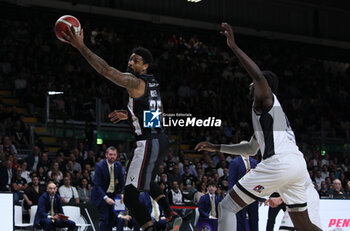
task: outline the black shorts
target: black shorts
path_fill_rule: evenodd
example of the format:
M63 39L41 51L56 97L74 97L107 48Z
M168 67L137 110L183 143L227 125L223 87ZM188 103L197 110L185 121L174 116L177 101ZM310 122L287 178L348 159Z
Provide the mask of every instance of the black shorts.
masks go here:
M163 161L169 150L169 141L167 135L161 132L159 135L150 139L136 141L136 146L133 151L131 158L128 164L125 182L126 186L131 184L135 186L138 190L143 191L150 191L150 182L154 180L158 169L159 164Z

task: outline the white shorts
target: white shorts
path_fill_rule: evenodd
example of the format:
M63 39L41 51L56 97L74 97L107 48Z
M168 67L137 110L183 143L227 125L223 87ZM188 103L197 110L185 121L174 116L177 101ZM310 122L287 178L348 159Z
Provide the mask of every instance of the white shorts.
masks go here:
M312 184L308 186L307 191L307 204L308 214L310 219L312 223L319 227L321 230L322 228L321 221L319 213L319 208L320 202L319 195L313 185L314 184ZM287 210L284 214L279 230L294 230L294 226Z
M306 177L309 177L308 174L305 161L302 155L300 154L276 154L264 160L257 165L257 167L253 169L238 181L233 188L245 203L249 204L256 200L263 201L274 192L278 191L280 194L283 200L289 208L299 207L301 211L306 209L306 201L307 201L305 185Z

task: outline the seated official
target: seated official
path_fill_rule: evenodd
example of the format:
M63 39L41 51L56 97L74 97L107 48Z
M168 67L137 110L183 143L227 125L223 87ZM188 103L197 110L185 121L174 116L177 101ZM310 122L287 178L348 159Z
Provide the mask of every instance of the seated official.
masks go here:
M40 224L43 227L44 231L51 231L53 227L64 228L68 228L68 231L73 231L77 225L73 221L69 220L64 215L60 195L56 194L57 190L56 184L50 181L47 185L47 192L41 195L38 202L38 206L34 221L34 227L36 227Z
M208 185L208 193L202 196L199 201L198 204L198 208L200 215L199 219L217 219L218 217L218 205L221 200L221 198L215 194L217 187L215 183L211 181Z
M145 207L151 215L152 220L158 231L165 230L167 221L163 210L160 207L156 201L152 199L148 193L146 192L142 192L139 197L141 204L145 206Z

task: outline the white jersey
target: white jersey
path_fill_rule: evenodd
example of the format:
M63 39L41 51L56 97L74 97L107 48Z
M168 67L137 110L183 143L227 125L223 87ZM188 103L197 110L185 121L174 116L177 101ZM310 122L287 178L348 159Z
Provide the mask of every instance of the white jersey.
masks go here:
M259 113L252 109L252 119L255 136L260 146L260 149L263 160L276 154L293 153L298 153L302 154L299 150L296 144L295 137L294 133L284 112L276 96L273 93L274 101L273 106L268 113Z

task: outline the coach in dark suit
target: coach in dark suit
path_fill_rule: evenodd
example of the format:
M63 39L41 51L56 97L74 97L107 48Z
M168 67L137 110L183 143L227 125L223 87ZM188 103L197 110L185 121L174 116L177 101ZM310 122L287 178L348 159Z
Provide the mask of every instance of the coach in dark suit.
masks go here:
M116 162L117 156L117 149L112 146L107 149L105 154L106 158L98 163L95 168L94 182L94 186L91 193L91 203L95 205L98 208L100 216L100 221L99 223L100 231L111 231L113 227L117 218L113 210L114 200L116 195L117 187L120 186L121 192L123 192L124 186L124 177L121 164L118 162Z
M247 155L242 155L238 156L230 162L229 169L228 181L230 190L247 172L249 172L251 168L255 168L258 163L258 161L251 157ZM249 231L258 231L258 202L256 201L242 209L241 211L236 214L237 218L237 230L246 231L245 222L247 212L249 217Z
M40 224L43 227L44 231L51 231L53 227L64 228L68 228L68 231L73 231L77 225L72 221L67 219L67 217L62 217L63 211L60 196L56 194L57 190L56 183L50 182L47 186L47 192L41 195L38 202L38 207L37 211L35 215L34 223L34 227L36 227Z
M198 203L198 209L200 214L198 222L202 220L211 219L217 219L218 217L218 205L221 200L221 198L215 194L217 187L215 183L211 181L208 185L208 190L209 192L201 197Z

